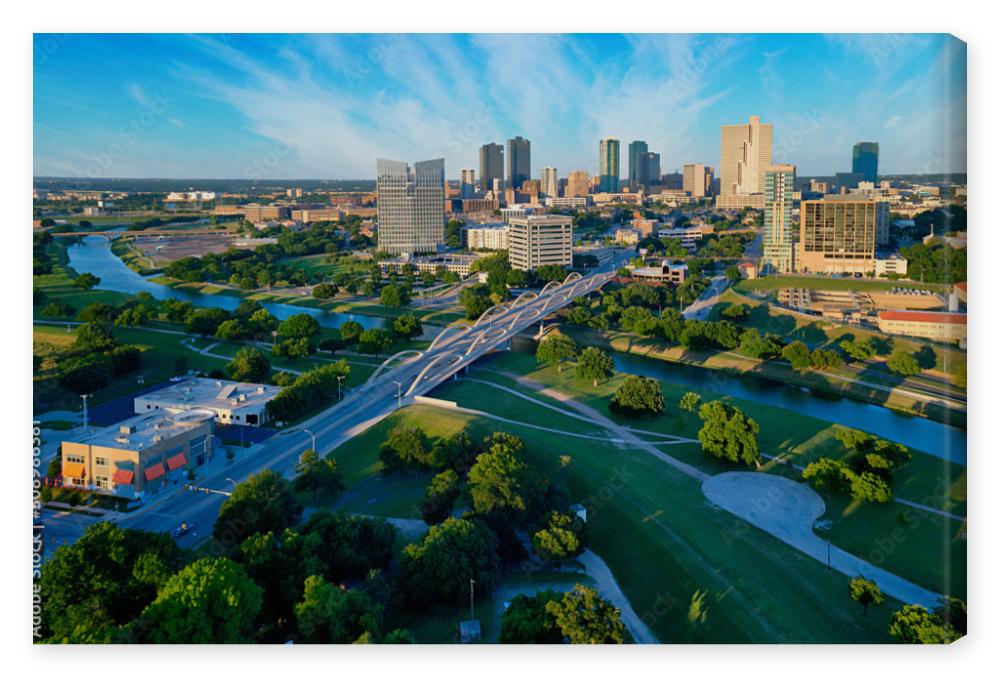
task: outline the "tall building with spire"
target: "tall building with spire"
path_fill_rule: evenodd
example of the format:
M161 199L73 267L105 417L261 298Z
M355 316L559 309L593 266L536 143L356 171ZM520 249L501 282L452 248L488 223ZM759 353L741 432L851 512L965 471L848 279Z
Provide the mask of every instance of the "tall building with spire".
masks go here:
M520 136L507 140L507 155L506 159L507 169L507 186L518 190L524 182L531 178L531 166L530 141Z
M379 158L377 162L377 187L378 249L395 254L408 253L435 252L444 240L445 166L443 158L415 163L412 169L406 162Z
M764 230L761 269L761 273L791 273L795 268L792 218L793 200L795 181L795 166L786 164L771 165L764 170Z
M600 192L616 193L620 192L620 140L612 138L605 138L600 141L599 150L599 163L600 175L599 188Z
M747 207L762 208L764 204L764 188L766 171L772 163L773 124L761 124L759 116L751 116L747 124L722 126L720 154L720 191L716 201L717 207L729 209L741 209Z
M500 181L501 187L504 179L504 147L497 143L488 143L481 146L479 154L480 190L485 193L494 189L495 181Z

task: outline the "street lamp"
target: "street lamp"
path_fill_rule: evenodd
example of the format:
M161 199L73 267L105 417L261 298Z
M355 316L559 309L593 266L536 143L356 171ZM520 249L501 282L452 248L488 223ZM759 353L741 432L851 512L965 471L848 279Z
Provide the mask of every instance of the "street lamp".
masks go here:
M345 376L337 376L338 388L338 402L342 401L341 383L344 378L345 380Z
M303 429L303 432L307 433L311 438L312 444L312 451L316 453L316 438L314 434L308 429Z
M88 410L87 399L93 395L91 394L80 394L83 401L83 418L84 424L83 426L85 433L88 429Z
M402 396L401 389L402 383L398 381L393 381L397 386L397 408L401 408L401 394Z
M277 330L273 330L271 331L272 339L272 344L276 346L276 342Z

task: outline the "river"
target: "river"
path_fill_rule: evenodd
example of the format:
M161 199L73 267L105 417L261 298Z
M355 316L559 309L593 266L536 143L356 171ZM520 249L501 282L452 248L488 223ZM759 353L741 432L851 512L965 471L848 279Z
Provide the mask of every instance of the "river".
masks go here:
M111 251L109 239L99 236L89 236L68 246L69 266L78 273L89 272L101 278L99 289L135 295L139 292L147 292L159 301L174 298L202 307L216 307L231 311L235 310L242 300L237 297L175 289L163 284L153 282L128 268L120 258ZM364 315L329 312L316 308L262 301L261 305L281 321L295 314L306 313L316 318L320 325L327 328L339 328L345 321L352 320L362 324L366 329L386 327L387 319Z
M628 353L612 352L616 369L621 372L650 377L677 385L689 387L694 391L725 395L776 407L872 433L952 462L964 465L967 459L967 433L963 429L924 418L895 411L884 407L834 395L815 393L808 388L780 383L748 375L737 375L690 365L670 362ZM533 344L523 338L517 338L516 351L533 352Z

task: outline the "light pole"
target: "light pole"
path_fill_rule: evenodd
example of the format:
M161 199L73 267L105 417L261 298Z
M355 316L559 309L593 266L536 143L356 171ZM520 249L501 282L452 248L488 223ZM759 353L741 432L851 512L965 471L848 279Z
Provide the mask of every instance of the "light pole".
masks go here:
M342 401L341 383L345 376L337 376L338 388L338 402Z
M469 581L470 585L470 621L474 620L474 590L475 580L471 577Z
M402 383L398 381L393 381L397 386L397 408L401 408L401 394L402 396L401 389Z
M91 394L80 394L83 402L83 423L84 432L87 432L88 428L88 410L87 399L93 395Z
M308 429L303 429L303 432L307 433L311 438L312 444L312 450L315 454L316 450L316 438L314 434Z
M276 342L277 330L273 330L271 331L272 337L272 345L276 345Z

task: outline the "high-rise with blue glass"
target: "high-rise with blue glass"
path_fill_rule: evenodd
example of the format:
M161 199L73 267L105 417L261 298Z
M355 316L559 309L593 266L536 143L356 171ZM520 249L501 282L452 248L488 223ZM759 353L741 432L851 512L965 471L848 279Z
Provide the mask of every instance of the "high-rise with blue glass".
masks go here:
M858 142L853 146L852 163L852 173L862 175L865 182L877 183L879 144L876 142Z

